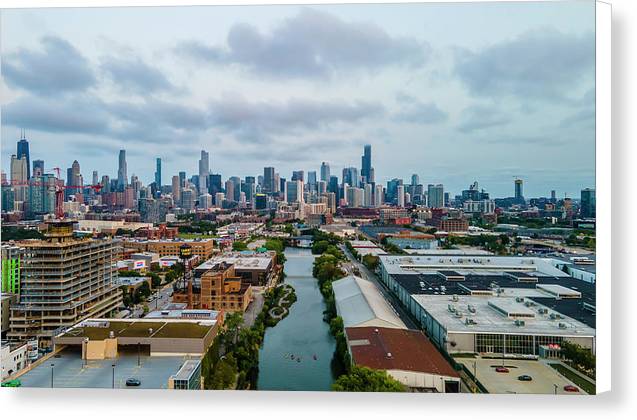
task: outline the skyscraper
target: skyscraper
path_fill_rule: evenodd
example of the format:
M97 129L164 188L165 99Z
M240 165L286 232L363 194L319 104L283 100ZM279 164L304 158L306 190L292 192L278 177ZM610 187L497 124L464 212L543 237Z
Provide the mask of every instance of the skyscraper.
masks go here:
M10 177L11 183L15 184L15 194L14 199L17 201L25 201L26 197L27 168L27 163L26 156L18 157L16 155L12 155L11 158L10 170L11 172Z
M374 207L381 207L384 202L383 191L383 186L380 184L376 184L374 194Z
M411 184L412 186L416 186L416 185L420 184L419 179L419 178L418 174L412 174L411 179Z
M444 188L442 184L432 185L434 184L428 184L428 207L433 208L443 208L445 204L444 197Z
M172 179L172 194L175 205L179 205L179 204L181 200L181 186L179 176L173 176Z
M208 177L208 191L213 197L218 193L223 191L221 174L210 174Z
M514 183L515 193L515 199L518 201L524 201L523 190L523 181L520 179L515 179Z
M31 175L30 167L31 163L30 164L29 144L25 137L24 132L23 132L20 139L17 143L17 158L19 159L23 157L25 158L27 167L27 171L26 180L30 179Z
M118 177L117 181L118 191L123 192L128 183L127 171L126 152L125 150L119 150L118 173Z
M291 180L294 181L298 181L305 182L304 170L299 170L297 171L293 171L292 178Z
M274 167L264 167L264 180L263 182L264 192L269 193L271 193L276 192L275 181L275 171Z
M158 190L159 191L161 191L162 179L161 167L162 163L161 158L156 158L156 164L155 179L155 183Z
M210 172L209 167L209 153L203 150L201 152L201 157L199 161L199 183L198 187L201 194L207 191L208 187L207 185L209 172Z
M36 176L40 176L44 174L44 161L42 160L34 160L33 163L33 171L32 173L34 177Z
M310 191L316 191L317 179L317 175L316 171L308 171L307 181L309 188Z
M320 172L320 181L324 181L329 183L330 179L330 167L328 163L326 162L322 162Z
M364 145L364 153L362 157L361 175L363 179L366 183L371 181L370 174L371 176L371 145Z
M180 171L179 174L180 186L182 189L186 187L186 178L187 176L185 171Z
M286 182L286 200L288 203L299 202L303 202L303 183L300 179Z
M343 177L342 182L344 184L348 183L347 184L354 187L358 187L359 186L359 182L358 169L354 167L343 168L343 174L342 172Z
M581 191L581 217L586 218L596 218L596 206L595 189L587 188Z

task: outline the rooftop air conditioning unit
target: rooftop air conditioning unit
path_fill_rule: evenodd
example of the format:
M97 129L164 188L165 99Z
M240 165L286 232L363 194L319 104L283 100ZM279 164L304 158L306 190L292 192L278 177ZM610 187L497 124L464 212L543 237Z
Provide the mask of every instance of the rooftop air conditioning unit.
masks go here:
M519 327L525 326L525 321L523 320L515 320L515 325Z
M559 323L558 326L558 328L562 329L566 329L567 327L568 326L564 323Z

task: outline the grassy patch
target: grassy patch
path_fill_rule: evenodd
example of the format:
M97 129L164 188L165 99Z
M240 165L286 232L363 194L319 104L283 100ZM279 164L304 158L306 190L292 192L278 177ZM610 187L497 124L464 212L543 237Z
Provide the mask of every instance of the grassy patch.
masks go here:
M549 366L558 371L561 375L565 377L574 383L587 393L592 395L596 395L596 388L594 384L584 378L580 375L575 373L569 369L558 363L550 363Z

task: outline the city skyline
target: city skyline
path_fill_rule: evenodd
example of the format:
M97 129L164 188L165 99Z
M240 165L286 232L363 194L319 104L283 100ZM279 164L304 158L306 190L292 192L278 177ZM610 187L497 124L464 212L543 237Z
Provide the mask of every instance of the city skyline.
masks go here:
M2 168L7 168L21 129L26 130L33 157L66 169L77 158L89 178L92 170L115 177L118 149L127 149L128 172L149 184L154 178L156 158L161 158L164 183L180 171L196 175L199 150L210 151L212 172L224 177L258 175L264 166L274 166L280 174L291 174L293 170L319 170L322 161L329 162L333 173L350 166L359 167L363 144L373 145L375 178L380 183L418 173L423 183L442 183L448 191L460 191L476 179L496 196L511 196L511 179L522 176L528 196L545 196L554 188L560 195L577 196L581 188L594 187L594 3L567 2L553 4L423 5L371 5L361 10L347 5L301 7L291 6L260 6L257 19L248 7L143 8L144 20L140 20L141 9L10 10L2 15L3 59ZM140 22L161 25L168 19L194 19L187 30L168 25L164 35L151 31L156 40L135 26ZM537 81L527 81L525 70L548 65ZM120 35L105 31L114 18L123 27ZM491 30L479 31L475 13ZM362 45L371 45L373 51L355 55ZM277 75L272 60L288 69ZM440 36L436 30L442 23L450 27ZM518 64L509 72L509 57ZM333 37L318 36L330 28ZM304 53L290 57L295 48ZM566 75L560 67L570 66ZM74 74L60 79L57 74Z

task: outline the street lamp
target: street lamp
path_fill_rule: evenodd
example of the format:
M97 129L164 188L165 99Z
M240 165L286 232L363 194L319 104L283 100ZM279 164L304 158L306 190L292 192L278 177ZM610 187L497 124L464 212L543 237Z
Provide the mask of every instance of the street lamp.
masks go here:
M112 364L112 387L114 390L115 382L115 364Z
M140 342L137 343L138 357L138 365L139 367L141 363L140 360Z
M557 386L557 384L553 384L554 388L554 394L557 395L558 384Z
M54 382L54 363L51 363L50 368L51 366L51 388L53 388Z

